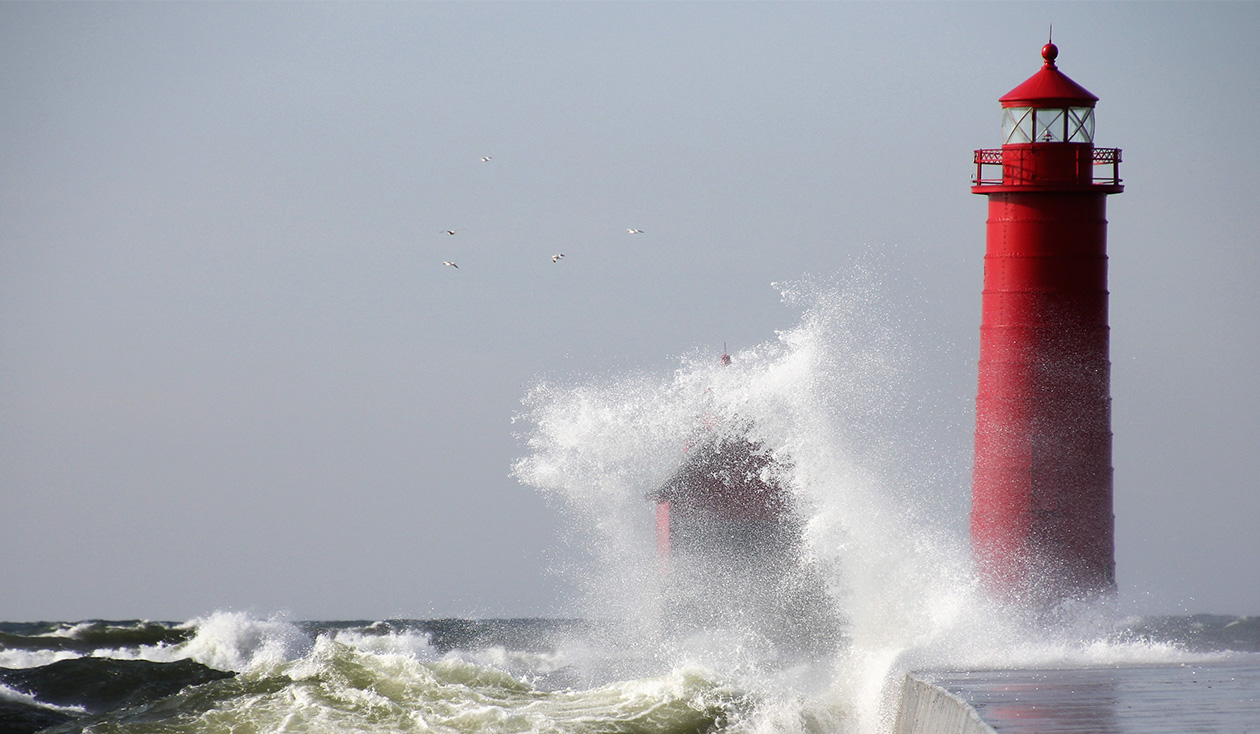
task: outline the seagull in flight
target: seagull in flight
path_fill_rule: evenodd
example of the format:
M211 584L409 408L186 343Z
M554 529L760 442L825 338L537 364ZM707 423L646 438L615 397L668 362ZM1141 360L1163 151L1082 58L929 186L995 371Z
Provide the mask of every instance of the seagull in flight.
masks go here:
M458 265L456 263L449 261L443 261L444 266L449 266L458 269Z
M559 253L552 256L551 259L553 263L557 262L566 256L562 253Z
M639 229L629 228L628 227L627 232L631 234L640 234L644 233L644 231Z
M443 230L446 234L450 235L454 235L457 231L461 231L460 230L454 229L449 229L447 230Z
M485 156L480 158L481 162L489 162L492 158L489 156Z

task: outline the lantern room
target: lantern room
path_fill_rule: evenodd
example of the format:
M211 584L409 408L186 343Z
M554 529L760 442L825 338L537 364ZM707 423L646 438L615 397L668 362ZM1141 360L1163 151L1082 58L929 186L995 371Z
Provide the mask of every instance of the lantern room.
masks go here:
M1003 145L1020 144L1036 142L1043 143L1059 142L1092 143L1094 128L1094 108L1079 106L1060 108L1040 108L1027 106L1005 108L1003 116Z
M1042 49L1044 64L1040 71L1000 99L1003 110L1003 145L1062 142L1092 144L1094 128L1094 107L1098 98L1062 73L1055 64L1059 49L1052 43L1047 43Z
M972 191L985 194L994 192L993 187L1017 186L1022 190L1032 187L1106 187L1109 194L1122 191L1118 170L1120 150L1108 148L1094 149L1096 96L1063 74L1054 63L1059 51L1052 42L1042 47L1043 68L1001 98L1003 148L977 150L975 157L977 168ZM990 171L987 166L1001 166L1001 177Z

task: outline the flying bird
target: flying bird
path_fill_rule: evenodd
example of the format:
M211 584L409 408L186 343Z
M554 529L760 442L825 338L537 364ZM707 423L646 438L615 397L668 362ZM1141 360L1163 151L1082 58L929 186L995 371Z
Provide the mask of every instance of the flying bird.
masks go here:
M457 231L461 231L460 230L454 229L450 229L448 230L443 230L446 234L450 235L454 235Z
M483 162L487 162L491 160L491 156L485 156L480 159Z
M449 261L443 261L444 266L449 266L458 269L458 265L456 263Z
M644 233L644 231L639 229L629 228L628 227L627 232L631 234L639 234Z
M557 262L566 256L562 253L559 253L552 256L551 259L553 263Z

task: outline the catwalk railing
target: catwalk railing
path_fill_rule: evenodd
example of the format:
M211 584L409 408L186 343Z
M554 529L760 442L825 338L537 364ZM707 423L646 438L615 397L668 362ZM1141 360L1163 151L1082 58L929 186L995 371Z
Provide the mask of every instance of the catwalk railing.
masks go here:
M995 186L1046 185L1069 183L1110 187L1120 187L1119 165L1121 161L1121 150L1116 148L1095 148L1089 145L1065 144L1022 145L993 149L980 149L975 151L976 174L972 182L975 187Z

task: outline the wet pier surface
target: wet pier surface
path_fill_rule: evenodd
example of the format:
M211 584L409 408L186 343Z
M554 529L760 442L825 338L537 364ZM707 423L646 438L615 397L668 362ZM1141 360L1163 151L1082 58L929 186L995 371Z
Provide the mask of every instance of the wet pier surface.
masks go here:
M922 673L914 677L937 686L973 708L981 720L999 734L1260 734L1260 657L1251 660L1214 663L1057 670L1013 670Z

